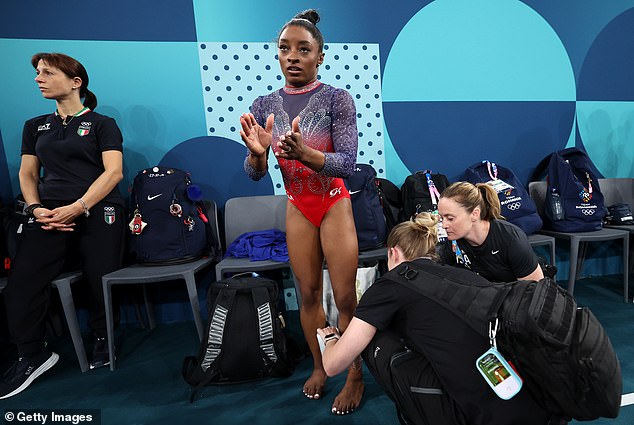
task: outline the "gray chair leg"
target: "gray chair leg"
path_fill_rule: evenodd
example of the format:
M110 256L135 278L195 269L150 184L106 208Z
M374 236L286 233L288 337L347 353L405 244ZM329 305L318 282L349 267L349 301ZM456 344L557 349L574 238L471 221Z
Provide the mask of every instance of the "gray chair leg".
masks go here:
M297 302L298 306L298 309L301 314L302 304L302 300L301 289L299 283L292 270L291 268L291 276L293 280L295 289Z
M71 288L71 282L74 276L58 279L52 282L52 286L56 287L59 293L63 309L77 357L82 372L89 370L89 366L85 349L78 321L73 299Z
M587 253L589 242L579 241L578 261L577 263L576 270L576 274L579 275L581 274Z
M200 312L200 306L197 291L195 277L193 273L187 273L185 280L192 310L197 331L199 339L202 343L204 336L203 337L205 330L203 324Z
M107 331L108 345L110 364L110 370L113 371L115 370L115 360L114 337L114 327L113 310L111 296L111 286L109 281L103 281L103 287L105 310Z
M626 235L623 239L623 271L624 293L624 300L627 304L628 300L629 280L629 235Z
M570 239L570 247L569 270L569 274L568 285L567 289L570 294L574 294L574 289L576 277L577 265L579 249L579 240L574 237Z
M550 247L551 263L552 266L556 265L556 260L555 245L555 241L554 239L549 243Z
M148 320L148 322L150 329L155 329L156 325L156 323L154 313L154 309L153 305L149 299L147 295L147 290L146 285L143 285L142 291L143 291L144 302L146 309L146 313Z

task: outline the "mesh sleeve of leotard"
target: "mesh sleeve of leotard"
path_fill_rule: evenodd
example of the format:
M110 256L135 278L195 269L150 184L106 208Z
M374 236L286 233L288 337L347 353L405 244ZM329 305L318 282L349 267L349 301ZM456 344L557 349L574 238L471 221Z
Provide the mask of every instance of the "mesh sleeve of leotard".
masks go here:
M253 180L258 181L267 174L268 166L268 161L265 170L257 170L250 164L249 159L249 151L247 147L247 153L244 162L244 169L248 176ZM254 101L250 109L254 116L257 122L261 125L265 124L262 118L263 114L262 103L262 97L257 97ZM266 154L267 160L269 151L268 148Z
M346 90L336 88L332 98L332 136L334 152L325 152L325 162L320 174L331 177L347 177L353 172L356 161L358 142L358 133L356 119L356 110L353 98Z

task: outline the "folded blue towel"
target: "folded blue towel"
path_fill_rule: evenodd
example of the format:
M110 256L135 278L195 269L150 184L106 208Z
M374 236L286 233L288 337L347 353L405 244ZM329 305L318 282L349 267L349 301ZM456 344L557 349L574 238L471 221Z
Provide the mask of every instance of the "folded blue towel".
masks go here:
M261 231L248 232L241 235L233 241L227 249L225 257L248 258L252 261L271 260L282 262L288 262L289 260L285 233L277 229L270 229Z

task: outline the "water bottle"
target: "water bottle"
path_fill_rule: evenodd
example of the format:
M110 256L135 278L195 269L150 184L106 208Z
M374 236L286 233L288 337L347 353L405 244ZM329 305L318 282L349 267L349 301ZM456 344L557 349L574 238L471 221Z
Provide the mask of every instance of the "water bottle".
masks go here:
M564 215L563 208L561 202L560 196L555 189L553 189L551 195L551 201L553 216L554 220L560 220L564 219Z

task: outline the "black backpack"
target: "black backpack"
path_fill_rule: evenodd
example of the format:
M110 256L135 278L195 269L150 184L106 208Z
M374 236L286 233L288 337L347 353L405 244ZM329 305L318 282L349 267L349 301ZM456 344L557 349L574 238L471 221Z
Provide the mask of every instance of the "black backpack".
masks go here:
M598 180L601 176L589 157L584 151L574 147L558 151L553 153L540 162L534 172L532 180L540 180L545 169L547 173L547 189L544 204L544 228L562 232L579 232L601 230L606 212L604 200Z
M284 330L285 324L279 304L279 291L277 282L266 278L252 277L249 272L248 276L238 275L231 278L212 283L207 294L208 324L206 333L197 357L189 356L184 359L182 375L186 382L194 387L190 402L194 399L197 390L208 384L224 384L245 382L268 377L288 377L294 372L294 365L288 351L287 338Z
M452 401L446 392L437 376L433 373L427 372L432 366L424 356L409 348L404 340L389 327L376 333L372 340L362 352L362 357L367 367L385 392L396 405L399 422L403 425L414 425L418 424L433 425L445 425L455 413L455 408ZM460 423L457 419L454 423Z
M359 250L368 250L384 246L386 239L386 220L384 216L375 179L377 175L375 170L371 165L365 164L356 164L353 173L344 180L345 185L349 192L351 199Z
M634 225L634 217L633 217L630 205L626 203L619 203L607 207L607 214L604 219L605 224L612 225Z
M523 185L512 170L489 161L485 160L468 167L465 171L465 179L472 183L486 183L492 186L496 190L501 206L501 213L505 219L519 227L528 235L535 233L542 228L542 221L536 209L536 205Z
M389 234L395 225L401 222L402 210L402 201L400 188L390 181L390 180L382 178L376 178L375 182L377 186L379 196L386 222L387 229L385 234Z
M15 200L15 204L0 207L0 258L2 262L0 265L0 277L8 276L12 262L17 251L18 242L22 234L23 228L27 223L30 217L24 213L25 203L21 194Z
M403 263L383 277L411 288L455 313L481 335L490 337L490 327L498 329L496 339L498 349L516 368L534 399L546 410L565 419L592 420L601 417L616 418L619 412L622 390L622 381L620 364L607 335L599 322L588 308L579 308L572 295L548 278L537 281L521 281L506 283L492 283L477 275L429 261Z
M182 263L195 260L210 253L210 246L218 246L207 239L212 237L208 221L206 208L200 197L198 186L193 185L189 174L179 169L161 166L157 166L139 171L133 182L131 198L132 217L129 225L131 233L131 248L139 263L161 265Z
M401 187L401 192L403 209L400 222L408 220L417 214L424 211L432 212L437 211L437 206L440 195L445 188L450 184L446 176L443 174L434 173L430 170L419 171L407 177Z

